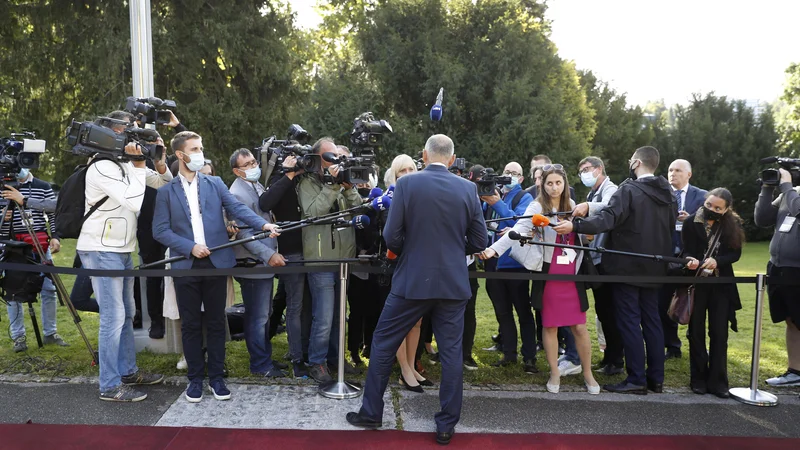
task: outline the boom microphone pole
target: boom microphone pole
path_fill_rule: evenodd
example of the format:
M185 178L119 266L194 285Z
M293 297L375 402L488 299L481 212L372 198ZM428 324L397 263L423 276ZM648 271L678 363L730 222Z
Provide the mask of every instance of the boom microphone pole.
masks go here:
M491 223L512 220L528 219L533 218L537 216L570 216L572 213L572 211L565 211L563 212L553 212L544 214L526 215L506 217L502 218L490 219L485 220L486 223Z

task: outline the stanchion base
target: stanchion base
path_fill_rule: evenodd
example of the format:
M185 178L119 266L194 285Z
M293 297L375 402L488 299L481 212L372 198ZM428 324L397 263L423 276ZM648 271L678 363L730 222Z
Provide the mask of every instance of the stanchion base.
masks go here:
M733 388L729 390L730 395L735 399L743 403L756 406L777 406L777 397L770 393L759 390L754 391L749 388Z
M327 398L338 399L346 399L355 398L362 395L362 388L346 381L339 381L333 380L319 386L319 394Z

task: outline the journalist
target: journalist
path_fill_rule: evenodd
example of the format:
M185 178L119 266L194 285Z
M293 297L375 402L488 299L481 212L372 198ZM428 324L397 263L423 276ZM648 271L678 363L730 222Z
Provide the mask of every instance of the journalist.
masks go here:
M2 193L3 198L15 202L8 208L0 234L11 237L15 240L29 242L36 238L46 253L42 259L46 261L52 260L51 253L58 253L60 249L60 241L55 235L55 195L49 183L34 177L27 168L21 168L16 176L18 184L18 190L6 184ZM69 346L57 333L56 315L57 299L56 289L50 278L45 276L41 292L41 317L44 335L43 343L64 346ZM26 333L23 316L23 306L21 302L7 302L7 310L10 322L9 329L14 351L19 352L27 350ZM26 214L35 234L30 236L20 214Z
M595 215L574 222L564 221L554 228L561 235L573 232L595 235L610 231L610 249L614 250L661 255L670 255L672 251L672 231L677 218L677 206L667 180L653 175L659 164L659 151L653 147L645 146L636 150L629 162L630 180L623 183L611 197L609 204ZM622 337L628 377L621 383L603 386L612 392L646 395L648 390L658 393L662 391L664 375L663 331L658 311L658 286L644 283L623 284L617 282L612 286L618 323ZM607 253L603 258L603 265L608 275L641 276L666 276L667 270L666 263ZM648 362L645 372L645 357Z
M263 275L243 275L235 278L240 286L245 309L244 316L244 327L245 341L250 357L250 372L266 378L283 377L287 375L281 370L288 367L284 364L272 360L272 345L268 335L270 317L272 309L273 273ZM241 203L270 223L270 213L262 211L258 205L260 196L266 191L259 181L261 170L253 154L248 149L242 148L235 151L229 159L233 173L237 176L230 188L230 192ZM234 247L235 256L238 264L250 267L278 267L285 266L286 260L277 250L277 242L273 237L249 242L241 246ZM250 229L239 231L237 238L241 239L254 235Z
M277 228L249 209L231 194L220 178L197 173L204 165L202 137L195 133L187 131L175 134L170 145L180 162L179 176L158 191L153 226L154 238L170 249L170 255L188 258L171 264L171 269L198 269L230 268L236 265L235 253L230 247L212 252L208 249L228 242L229 238L223 211L254 229L273 232L270 237L275 237L274 232ZM224 361L225 357L227 278L223 276L187 276L174 279L178 307L180 314L183 349L188 367L189 384L184 397L191 403L201 402L203 395L203 384L206 367L203 349L202 322L206 322L209 389L216 400L229 400L231 395L223 380Z
M757 226L764 227L775 226L775 231L770 243L770 258L767 268L767 275L777 283L770 283L768 287L769 302L771 318L774 323L786 322L786 344L788 360L788 367L785 373L766 380L768 385L778 387L800 385L800 304L797 293L797 287L790 284L779 284L780 281L795 280L800 279L800 227L795 223L800 213L800 195L797 188L792 188L792 174L781 167L780 172L780 183L777 187L780 194L773 202L773 197L776 186L764 184L755 207L754 220Z
M158 172L148 169L144 160L122 161L104 154L96 154L86 173L85 206L87 211L95 204L103 202L83 223L76 247L84 268L92 269L128 270L133 268L132 254L136 248L137 216L141 209L146 186L157 188L169 182L173 178L163 165ZM143 400L148 396L130 386L156 384L164 381L161 374L149 374L137 368L133 330L133 320L135 313L132 277L92 277L92 284L100 310L99 342L100 400L127 402ZM142 152L137 143L128 143L124 151L127 156L141 157ZM116 112L111 114L123 117L132 122L134 118L130 113Z
M339 298L338 294L340 280L335 272L314 272L307 275L312 297L312 307L313 315L309 347L309 375L319 383L327 382L332 380L327 362L332 366L338 363L338 345L339 323L334 316L338 309ZM344 210L362 204L361 198L352 184L339 181L340 167L322 159L322 172L303 174L298 187L298 197L303 217L310 218ZM348 258L354 258L356 250L354 229L350 228L337 228L333 225L312 225L302 229L304 260L326 260ZM328 152L335 154L341 152L331 138L322 138L313 145L313 152L318 155Z

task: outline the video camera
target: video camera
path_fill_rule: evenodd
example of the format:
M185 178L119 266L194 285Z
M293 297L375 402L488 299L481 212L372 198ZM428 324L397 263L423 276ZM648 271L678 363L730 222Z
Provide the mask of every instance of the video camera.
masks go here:
M462 174L466 172L467 162L465 158L456 158L454 162L448 169L452 173L457 175Z
M478 180L473 180L477 186L478 195L482 197L485 196L493 196L497 191L497 186L503 186L511 183L511 177L498 175L492 168L486 168L481 171L480 176Z
M375 120L371 112L366 112L355 118L350 137L352 156L346 157L338 162L344 173L342 177L351 184L369 183L371 176L378 177L374 167L376 153L382 150L383 142L383 134L387 132L392 133L393 129L386 120Z
M143 160L147 158L158 160L162 158L165 147L156 143L159 136L156 130L141 128L126 121L113 119L102 116L93 122L77 122L73 120L66 134L67 143L75 155L91 156L97 153L102 153L117 158L132 160ZM131 155L125 154L125 146L132 141L141 146L142 156ZM111 127L125 127L119 134Z
M155 97L144 98L128 97L126 103L124 110L135 115L138 122L143 126L149 123L160 125L166 124L170 122L170 111L174 110L177 106L174 100L165 100Z
M286 140L277 140L274 135L263 140L261 146L254 149L253 153L257 161L260 161L264 167L270 167L269 171L271 175L272 170L277 166L282 173L293 171L305 170L307 172L319 172L321 169L321 158L317 155L313 153L312 146L307 144L312 136L299 125L293 123L288 130ZM293 155L297 157L297 163L294 168L288 169L283 167L283 161L288 157Z
M792 186L796 187L800 185L800 159L787 158L774 156L762 159L759 163L763 165L776 163L783 168L790 172L792 180ZM770 168L762 170L761 177L758 181L762 184L768 186L778 186L780 183L780 173L778 169Z
M0 189L4 186L18 187L17 175L22 168L38 168L40 155L45 152L46 145L46 141L35 139L35 135L32 131L22 133L12 133L10 138L4 138L0 139Z

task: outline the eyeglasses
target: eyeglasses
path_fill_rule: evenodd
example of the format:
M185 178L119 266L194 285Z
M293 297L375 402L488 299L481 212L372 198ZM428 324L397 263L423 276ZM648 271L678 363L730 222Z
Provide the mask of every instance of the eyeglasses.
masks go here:
M584 168L580 170L579 169L579 174L587 173L594 170L596 168L593 166L588 166Z
M559 171L563 171L564 167L560 164L548 164L542 167L543 172L545 172L553 170Z
M244 169L255 168L259 166L259 164L257 160L254 159L249 162L240 166L240 168Z
M504 171L503 174L505 176L514 176L516 177L521 176L521 173L514 171Z

